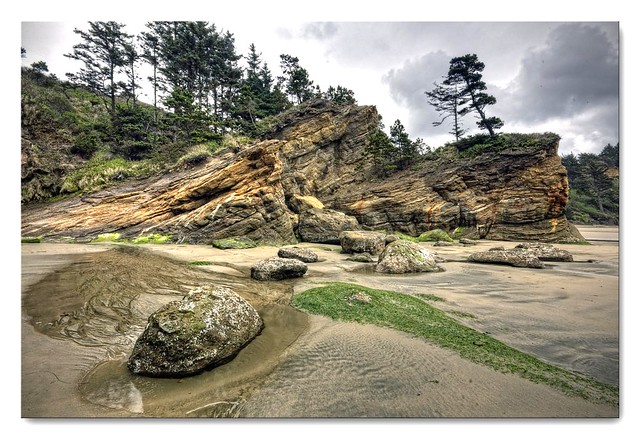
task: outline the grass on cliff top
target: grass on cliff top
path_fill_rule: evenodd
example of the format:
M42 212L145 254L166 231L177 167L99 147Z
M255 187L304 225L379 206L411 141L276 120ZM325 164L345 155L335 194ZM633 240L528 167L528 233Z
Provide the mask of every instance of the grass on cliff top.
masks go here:
M380 326L393 328L419 336L437 345L454 351L466 359L504 373L511 373L536 383L543 383L561 391L570 396L578 396L593 402L618 405L619 395L617 388L545 363L532 356L512 348L482 333L463 325L443 312L416 297L391 291L378 290L347 283L330 283L325 286L309 289L293 297L291 302L293 307L315 314L323 315L342 321L374 324Z
M557 143L561 139L556 133L541 133L528 134L518 133L501 133L493 137L486 134L480 134L469 136L451 144L454 145L461 157L474 157L487 152L495 153L509 149L521 150L534 149L546 149Z

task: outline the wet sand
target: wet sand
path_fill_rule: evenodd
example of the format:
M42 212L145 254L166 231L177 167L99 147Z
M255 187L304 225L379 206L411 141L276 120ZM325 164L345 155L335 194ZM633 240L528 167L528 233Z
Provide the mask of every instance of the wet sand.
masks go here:
M379 275L372 272L371 265L346 261L338 246L306 244L324 260L311 265L304 279L273 283L260 283L249 279L249 268L259 259L276 255L276 247L222 251L207 246L147 245L140 248L159 258L145 267L131 267L131 277L140 269L149 277L160 268L167 273L158 285L138 284L139 289L161 290L161 294L142 293L131 300L130 311L116 344L104 341L87 346L88 335L73 340L74 326L65 321L67 332L58 337L37 321L53 319L45 314L34 320L39 301L28 302L38 284L66 271L65 265L89 261L112 250L115 245L29 244L22 245L23 316L22 321L22 417L185 417L235 416L255 418L270 417L444 417L455 418L512 417L554 418L559 417L618 417L618 409L568 397L555 390L463 360L458 355L398 331L373 326L331 321L327 318L302 314L286 306L291 295L327 281L345 281L412 294L433 294L445 300L432 303L464 323L543 360L617 386L618 382L618 244L604 241L591 246L556 245L573 253L576 263L550 263L548 269L538 270L466 263L461 260L471 252L501 245L510 248L517 243L492 241L471 247L422 245L446 259L444 272L408 275ZM180 380L144 379L130 375L124 366L130 347L143 328L145 315L168 300L179 297L190 284L206 281L225 282L256 305L271 328L228 364L196 377ZM214 264L181 271L185 261L208 260ZM100 278L99 272L84 270L85 278ZM87 328L102 321L91 316Z

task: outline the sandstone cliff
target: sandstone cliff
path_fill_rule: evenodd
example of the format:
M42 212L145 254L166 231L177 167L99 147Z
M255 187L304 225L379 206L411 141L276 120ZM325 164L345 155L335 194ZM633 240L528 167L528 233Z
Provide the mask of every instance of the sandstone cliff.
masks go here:
M526 144L464 158L451 151L436 155L413 169L397 173L386 179L377 178L365 149L378 123L376 107L364 106L339 107L320 101L298 109L286 116L267 138L238 152L226 151L197 167L173 171L160 176L118 186L89 195L47 204L23 206L22 235L55 239L65 236L86 240L106 232L118 232L127 238L150 232L170 234L176 242L207 243L220 238L243 236L265 243L295 243L300 200L320 200L316 204L355 216L363 229L397 231L416 234L435 228L450 230L463 225L472 236L495 239L556 241L580 239L580 235L566 220L564 213L568 191L567 174L557 154L558 139L551 143L529 138Z

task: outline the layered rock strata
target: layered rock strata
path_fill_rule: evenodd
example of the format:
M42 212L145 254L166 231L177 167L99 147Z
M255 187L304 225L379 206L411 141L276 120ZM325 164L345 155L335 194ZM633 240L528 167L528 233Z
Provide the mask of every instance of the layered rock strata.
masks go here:
M105 232L119 232L126 238L148 233L170 234L174 242L208 244L217 239L242 236L259 243L292 244L299 240L339 243L338 236L341 231L355 228L387 232L399 231L416 236L426 231L439 228L449 231L461 226L466 228L466 237L524 241L533 240L551 242L580 240L581 236L563 215L568 193L567 175L558 155L558 139L549 143L548 136L531 136L525 144L495 152L484 152L472 157L463 157L445 148L445 153L384 179L377 176L371 159L366 151L379 120L375 106L338 106L321 101L302 106L285 116L266 138L238 152L226 151L196 167L110 188L93 194L48 204L23 206L22 235L54 239L65 236L87 240ZM308 219L330 213L344 219L335 230L322 236L310 227Z

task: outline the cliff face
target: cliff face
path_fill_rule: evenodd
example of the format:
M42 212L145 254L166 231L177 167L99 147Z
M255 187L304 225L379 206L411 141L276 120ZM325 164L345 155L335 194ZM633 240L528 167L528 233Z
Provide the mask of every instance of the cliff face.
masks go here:
M105 232L117 232L130 237L153 232L172 235L176 242L207 243L224 237L245 236L264 243L294 243L299 199L313 196L329 208L355 216L363 228L397 230L414 234L435 228L453 229L462 225L479 237L513 240L535 239L546 241L571 240L581 237L564 217L568 188L566 172L557 154L557 145L530 145L526 148L481 154L473 158L440 158L428 162L418 171L407 170L384 180L374 177L372 161L364 154L371 134L377 128L378 116L374 107L359 106L340 107L319 103L299 109L283 120L268 138L236 153L226 152L198 167L169 173L162 176L125 184L86 196L43 205L23 206L22 236L69 237L88 239Z

